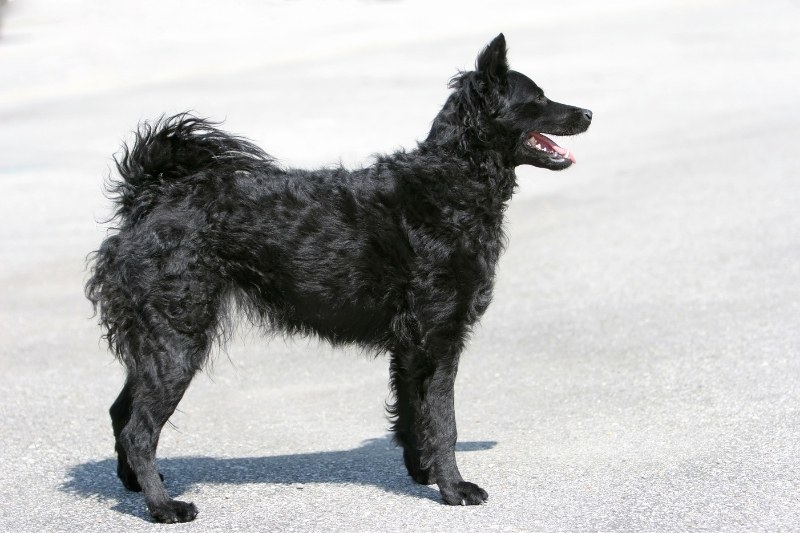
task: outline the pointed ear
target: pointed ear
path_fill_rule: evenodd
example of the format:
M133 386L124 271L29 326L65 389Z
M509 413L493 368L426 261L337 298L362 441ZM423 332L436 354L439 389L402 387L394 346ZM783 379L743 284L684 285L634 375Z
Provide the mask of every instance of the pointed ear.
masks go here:
M501 32L479 55L476 61L476 71L494 80L504 80L509 70L506 43L504 35Z

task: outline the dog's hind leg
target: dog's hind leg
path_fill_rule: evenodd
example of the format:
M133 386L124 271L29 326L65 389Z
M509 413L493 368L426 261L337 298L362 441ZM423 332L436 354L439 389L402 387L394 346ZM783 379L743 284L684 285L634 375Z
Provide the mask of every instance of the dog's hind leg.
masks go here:
M117 473L124 486L129 490L139 493L142 489L128 461L127 455L123 447L120 442L120 435L123 428L127 425L131 415L131 409L132 399L130 382L126 381L125 385L117 398L109 410L112 420L112 424L115 440L115 448L118 458ZM159 477L163 482L164 478L163 475L159 473Z
M179 358L171 359L167 352L162 352L152 364L136 370L128 377L131 410L129 421L121 431L118 440L123 453L119 457L126 457L131 473L143 492L149 512L157 521L169 523L191 521L197 516L197 510L194 504L170 499L167 494L155 464L156 450L161 430L174 411L185 392L194 374L194 370L183 367Z
M128 424L131 415L132 393L132 387L130 381L126 381L124 387L115 401L112 405L109 411L112 420L112 424L115 441L115 448L118 458L117 473L124 486L129 490L137 492L142 490L138 481L129 464L126 452L120 441L120 435L124 427Z
M128 372L126 384L111 410L120 462L120 476L128 488L141 488L149 511L156 521L169 523L191 521L197 516L197 510L194 504L173 500L168 496L156 467L156 451L162 428L176 409L194 375L207 358L216 330L221 292L219 283L203 265L177 253L162 259L161 268L144 270L147 275L137 279L146 281L137 290L146 296L140 297L135 325L125 332L126 352L124 359Z

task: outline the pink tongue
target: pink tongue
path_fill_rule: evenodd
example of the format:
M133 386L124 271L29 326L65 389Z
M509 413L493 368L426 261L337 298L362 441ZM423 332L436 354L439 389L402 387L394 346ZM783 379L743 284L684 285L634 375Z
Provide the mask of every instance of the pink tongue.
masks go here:
M575 156L568 150L554 144L553 149L562 156L571 160L573 164L577 163Z
M549 148L553 151L566 158L570 159L573 163L577 163L575 156L568 150L563 148L558 145L553 141L547 137L539 133L532 133L531 136L535 138L538 143Z

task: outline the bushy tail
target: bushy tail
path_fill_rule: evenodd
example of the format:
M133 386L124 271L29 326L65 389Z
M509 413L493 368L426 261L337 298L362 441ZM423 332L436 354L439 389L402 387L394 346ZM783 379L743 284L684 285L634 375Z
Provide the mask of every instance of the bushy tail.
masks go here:
M231 171L250 171L257 168L272 167L275 161L250 141L227 133L216 128L219 124L185 113L167 117L163 117L151 123L147 122L140 124L132 145L123 145L121 153L115 160L120 179L108 183L108 191L117 204L114 218L118 219L121 226L134 223L149 212L165 187L172 181L184 179L204 170L215 170L217 175L224 175L225 166Z
M132 144L123 146L120 155L115 158L119 179L109 181L107 188L116 205L112 220L117 220L117 231L134 225L151 211L170 184L178 180L190 180L199 172L210 171L223 179L236 172L273 169L278 170L272 158L248 140L231 135L216 128L216 123L184 113L140 124ZM128 359L131 349L125 334L134 330L136 317L131 307L130 297L126 292L117 261L121 238L118 232L113 230L97 251L90 254L88 262L90 276L85 286L85 294L100 315L99 322L105 330L104 336L112 350L125 364L134 363Z

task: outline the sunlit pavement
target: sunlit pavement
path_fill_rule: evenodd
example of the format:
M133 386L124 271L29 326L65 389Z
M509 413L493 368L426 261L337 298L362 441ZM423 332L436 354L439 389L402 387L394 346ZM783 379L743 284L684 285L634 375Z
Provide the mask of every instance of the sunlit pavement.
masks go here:
M412 484L386 432L387 362L352 350L334 350L314 341L269 339L245 327L205 375L199 375L161 438L159 465L171 495L195 502L201 511L191 531L470 531L497 530L576 531L781 531L796 530L800 521L800 192L798 77L800 61L800 10L791 2L521 2L288 2L102 2L10 2L0 14L0 271L0 531L151 531L142 495L126 492L116 479L108 408L122 384L122 372L103 345L82 290L85 257L102 240L109 208L102 186L113 165L111 155L139 120L188 109L226 122L226 128L252 138L288 166L361 165L374 153L415 146L447 95L446 81L501 30L509 41L511 67L530 75L555 99L593 109L595 122L587 134L561 142L577 155L578 164L564 173L519 169L519 191L508 212L508 250L501 260L494 302L463 356L457 387L461 473L490 492L487 505L455 509L440 504L437 489Z

